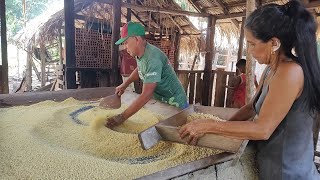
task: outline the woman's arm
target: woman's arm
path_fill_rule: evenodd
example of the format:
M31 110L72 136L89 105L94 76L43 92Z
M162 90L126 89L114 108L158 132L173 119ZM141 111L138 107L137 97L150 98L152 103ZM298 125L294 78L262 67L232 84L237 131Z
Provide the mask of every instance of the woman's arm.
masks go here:
M193 144L197 142L197 139L201 137L206 133L218 134L238 139L260 140L264 140L268 139L287 114L295 100L299 97L302 91L304 80L303 71L301 67L294 63L282 63L278 68L278 69L269 85L269 90L263 103L259 114L259 118L255 121L234 121L220 122L209 120L200 120L194 121L184 126L180 130L181 139L189 135L189 142Z

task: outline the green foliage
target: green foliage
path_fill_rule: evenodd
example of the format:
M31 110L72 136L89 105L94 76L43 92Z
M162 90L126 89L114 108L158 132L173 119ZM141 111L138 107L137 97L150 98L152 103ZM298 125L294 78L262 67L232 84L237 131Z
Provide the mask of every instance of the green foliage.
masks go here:
M6 7L7 25L8 39L12 38L18 31L22 29L24 24L23 5L23 0L7 0L6 3ZM25 0L26 2L26 21L28 21L34 18L39 15L46 10L47 5L50 0Z

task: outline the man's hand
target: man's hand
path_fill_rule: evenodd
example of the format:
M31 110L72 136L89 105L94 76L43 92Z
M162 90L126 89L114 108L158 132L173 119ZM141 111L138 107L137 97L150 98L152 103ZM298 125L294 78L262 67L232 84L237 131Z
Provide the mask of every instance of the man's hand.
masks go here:
M112 128L121 124L126 120L123 115L124 114L118 114L118 115L111 117L106 120L105 126L109 128Z
M118 94L120 97L124 92L127 87L128 87L125 82L121 84L122 85L117 86L115 90L115 94Z

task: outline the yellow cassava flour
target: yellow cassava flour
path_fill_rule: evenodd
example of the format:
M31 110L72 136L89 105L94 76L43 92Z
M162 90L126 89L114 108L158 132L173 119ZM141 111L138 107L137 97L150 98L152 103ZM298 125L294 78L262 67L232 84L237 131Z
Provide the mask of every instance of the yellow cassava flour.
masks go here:
M218 121L227 121L220 118L217 116L211 114L197 113L193 113L191 114L187 117L187 122L188 122L198 119L212 119Z
M86 102L81 102L71 98L60 103L49 101L45 101L34 105L9 108L0 110L0 179L132 179L146 175L171 167L205 157L214 154L219 153L220 151L184 145L161 142L155 147L147 151L143 150L140 146L137 134L143 130L151 126L159 121L159 116L145 109L141 110L122 125L113 130L104 127L105 118L118 114L124 110L124 106L117 110L106 110L98 108L98 103Z

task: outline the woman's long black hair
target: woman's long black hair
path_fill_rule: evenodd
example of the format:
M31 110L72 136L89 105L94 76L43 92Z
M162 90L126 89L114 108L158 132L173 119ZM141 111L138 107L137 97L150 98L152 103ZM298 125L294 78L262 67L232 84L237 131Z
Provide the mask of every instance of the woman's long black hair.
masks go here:
M303 101L303 107L313 112L317 111L320 112L320 63L318 58L316 36L317 25L311 13L304 7L303 7L299 1L293 0L284 5L270 4L259 8L252 13L247 19L245 23L245 27L252 32L255 37L265 42L269 41L271 38L275 37L279 39L281 43L281 48L284 52L286 56L292 59L302 67L304 74L304 88L301 97ZM295 56L292 52L293 47L295 50Z

